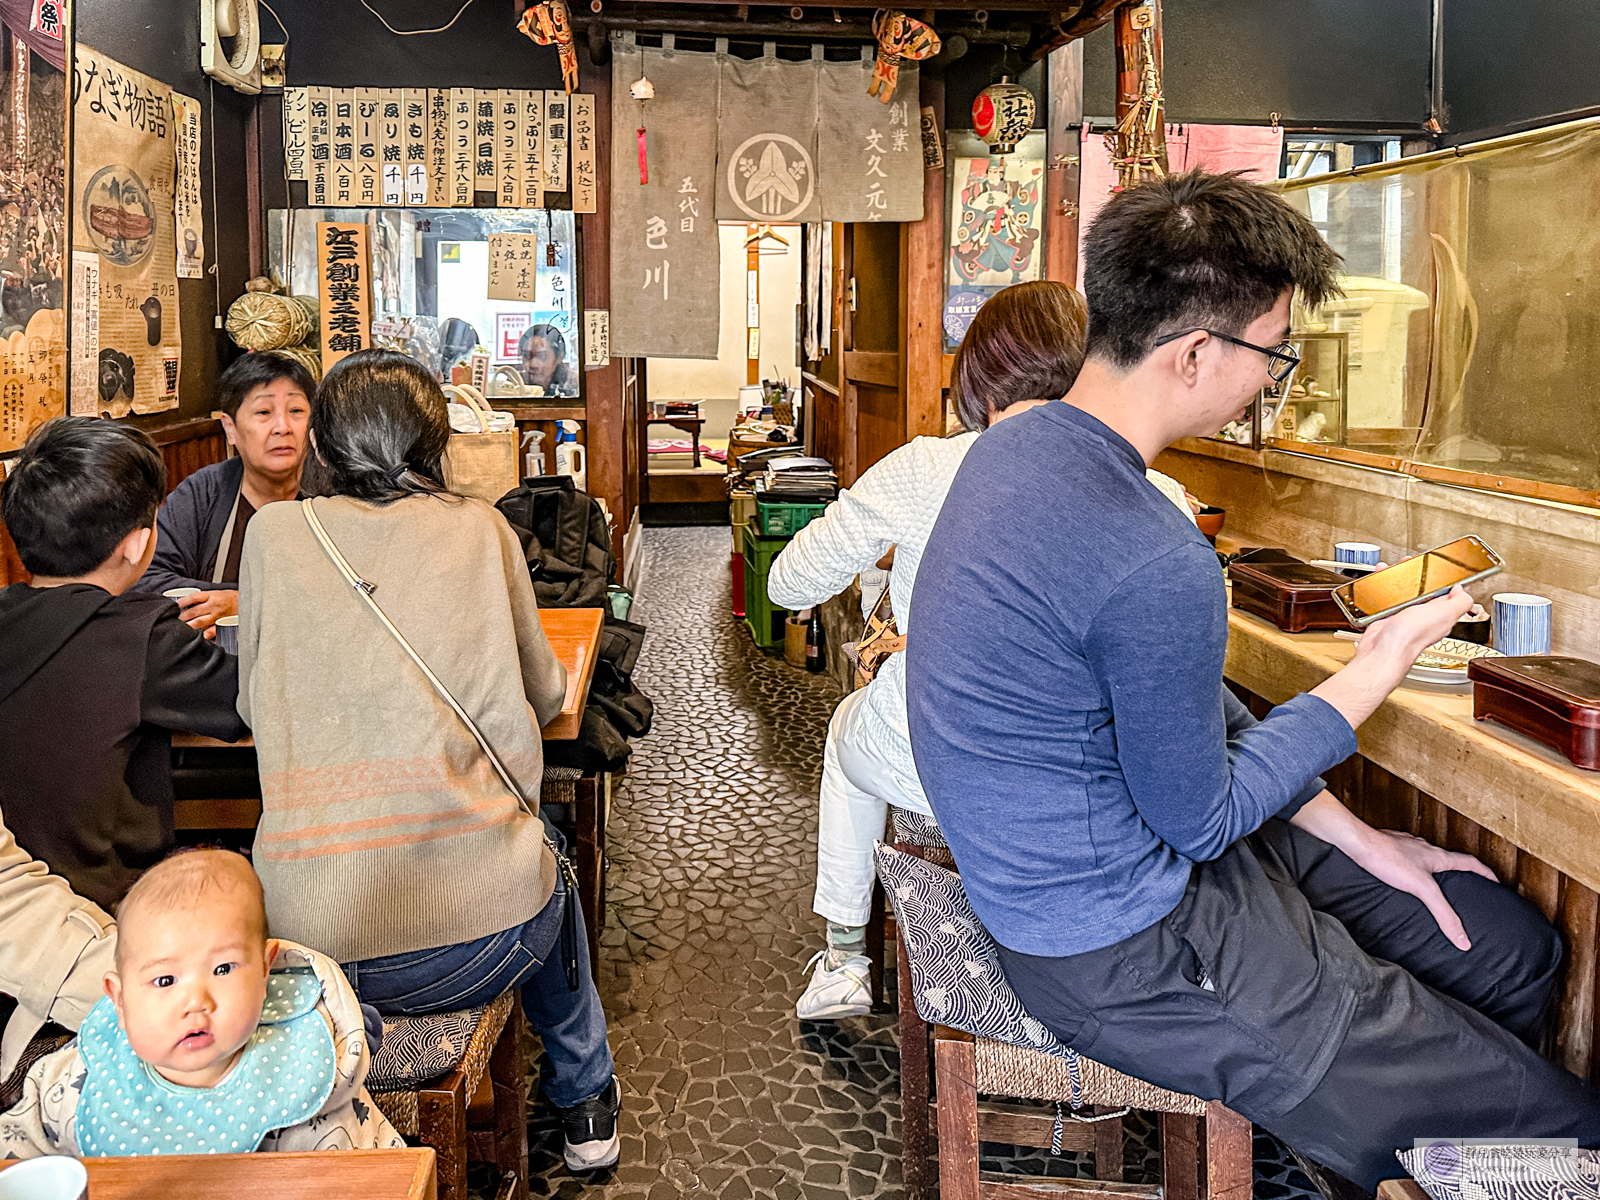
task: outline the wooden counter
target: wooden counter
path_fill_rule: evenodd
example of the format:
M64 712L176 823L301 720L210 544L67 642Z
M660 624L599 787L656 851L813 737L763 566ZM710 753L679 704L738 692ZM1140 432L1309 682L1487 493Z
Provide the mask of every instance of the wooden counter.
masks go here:
M225 1196L232 1200L325 1200L330 1197L361 1197L365 1200L433 1200L437 1193L434 1149L424 1147L402 1149L98 1158L84 1158L92 1200L134 1200L167 1194L202 1197ZM0 1162L0 1171L16 1164Z
M1600 772L1582 771L1557 754L1500 725L1472 720L1471 689L1405 683L1359 728L1359 754L1326 774L1330 790L1371 825L1413 832L1447 848L1473 853L1544 912L1561 932L1568 949L1552 1057L1586 1079L1598 1077L1596 980L1600 941ZM1356 645L1325 632L1285 634L1270 623L1232 608L1225 674L1259 714L1317 685L1350 660Z

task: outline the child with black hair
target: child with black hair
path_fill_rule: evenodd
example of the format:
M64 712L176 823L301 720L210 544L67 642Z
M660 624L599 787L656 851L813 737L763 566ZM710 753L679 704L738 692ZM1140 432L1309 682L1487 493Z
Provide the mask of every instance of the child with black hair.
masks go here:
M69 881L76 892L110 910L143 871L172 849L174 796L170 771L170 729L186 730L232 741L248 732L236 712L237 660L182 622L171 599L129 591L149 565L156 548L156 512L166 493L166 471L160 454L147 435L135 428L96 418L66 417L49 421L28 440L0 491L0 513L33 580L0 590L0 810L19 843Z

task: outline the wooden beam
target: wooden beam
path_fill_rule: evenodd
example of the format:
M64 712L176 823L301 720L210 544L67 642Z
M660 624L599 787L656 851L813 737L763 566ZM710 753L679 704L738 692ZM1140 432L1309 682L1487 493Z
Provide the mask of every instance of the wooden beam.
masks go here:
M620 559L625 531L631 515L624 507L624 441L622 360L614 356L606 366L582 372L585 396L587 482L589 493L604 500L613 518L613 551ZM583 309L610 310L611 137L611 66L596 67L580 54L580 89L593 94L595 123L596 212L578 216L581 227L581 292ZM576 314L581 329L582 311Z
M900 384L900 356L893 352L851 351L845 352L845 375L848 383L857 383L888 388L897 388Z
M918 436L942 436L944 432L944 408L942 388L943 313L943 267L945 252L945 219L946 167L924 171L923 219L902 226L901 264L902 276L902 355L904 378L901 385L905 412L905 434L908 441ZM941 145L945 138L945 80L924 75L920 80L922 107L932 107Z
M1046 65L1047 86L1046 257L1046 279L1077 286L1080 201L1081 128L1083 119L1083 48L1080 40L1051 52Z
M1056 31L1027 53L1033 62L1045 57L1061 47L1081 39L1111 21L1114 13L1125 0L1093 0L1071 19L1060 25Z

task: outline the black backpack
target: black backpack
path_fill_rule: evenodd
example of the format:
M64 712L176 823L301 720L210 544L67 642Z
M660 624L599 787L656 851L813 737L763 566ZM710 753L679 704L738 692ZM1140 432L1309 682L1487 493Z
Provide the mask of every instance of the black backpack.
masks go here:
M607 589L615 580L616 562L603 509L589 494L577 491L571 476L528 476L520 486L502 497L496 504L521 542L540 607L607 607Z

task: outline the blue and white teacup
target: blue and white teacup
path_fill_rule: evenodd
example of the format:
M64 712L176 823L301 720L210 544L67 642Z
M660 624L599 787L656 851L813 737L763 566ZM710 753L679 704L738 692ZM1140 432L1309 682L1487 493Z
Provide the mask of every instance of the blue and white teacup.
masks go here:
M1381 548L1377 544L1361 542L1340 542L1335 545L1335 562L1375 566L1381 559Z
M1545 655L1550 653L1552 604L1550 599L1532 594L1500 593L1493 596L1493 624L1494 648L1507 656Z

